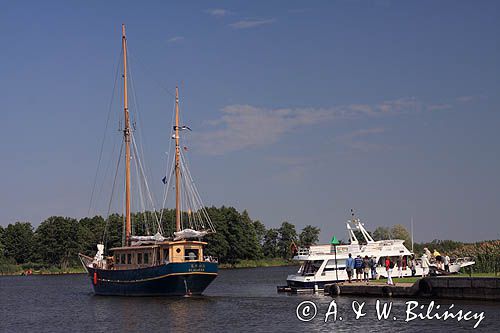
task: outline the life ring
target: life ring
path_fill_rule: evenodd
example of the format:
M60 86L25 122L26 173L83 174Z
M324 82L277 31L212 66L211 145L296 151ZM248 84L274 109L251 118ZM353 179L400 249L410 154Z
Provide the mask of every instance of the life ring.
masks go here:
M431 296L432 294L433 289L431 281L429 279L423 278L425 279L421 279L419 283L419 291L420 295L425 296Z
M341 294L341 290L339 285L337 284L332 284L329 289L330 296L337 296Z
M94 271L93 278L93 284L96 285L97 285L98 280L97 273L98 272Z

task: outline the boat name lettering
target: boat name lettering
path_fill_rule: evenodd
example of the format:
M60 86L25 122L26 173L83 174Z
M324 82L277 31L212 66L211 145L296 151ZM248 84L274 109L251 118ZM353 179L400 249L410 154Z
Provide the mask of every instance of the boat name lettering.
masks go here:
M188 271L191 272L204 272L205 270L205 264L203 263L191 263L190 267Z

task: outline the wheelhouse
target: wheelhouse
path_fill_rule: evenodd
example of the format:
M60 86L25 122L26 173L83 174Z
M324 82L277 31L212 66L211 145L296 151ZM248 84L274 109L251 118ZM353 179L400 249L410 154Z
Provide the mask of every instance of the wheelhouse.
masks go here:
M203 254L203 246L207 244L206 242L181 240L183 241L163 242L150 245L143 245L124 247L119 247L110 249L113 254L112 260L113 262L112 269L118 270L142 268L171 263L196 262L200 262L205 261Z

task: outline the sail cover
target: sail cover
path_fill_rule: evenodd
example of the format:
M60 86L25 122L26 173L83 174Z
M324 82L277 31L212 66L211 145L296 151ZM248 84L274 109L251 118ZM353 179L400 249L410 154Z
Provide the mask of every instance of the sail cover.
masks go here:
M174 236L175 236L174 240L177 240L191 238L200 238L206 235L207 233L207 231L197 231L192 229L186 228L188 229L184 229L178 232L174 232Z
M139 242L148 241L155 241L160 242L165 240L165 239L159 232L152 236L131 236L131 241Z

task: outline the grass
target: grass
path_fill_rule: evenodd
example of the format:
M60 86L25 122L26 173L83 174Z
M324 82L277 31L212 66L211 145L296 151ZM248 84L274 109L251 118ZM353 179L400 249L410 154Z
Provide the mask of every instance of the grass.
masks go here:
M279 258L270 258L272 259L249 260L242 260L234 264L219 264L219 268L223 269L238 268L246 268L265 267L288 266L297 265L297 263L292 261Z
M50 266L52 267L40 267L42 268L37 267L36 269L31 269L33 274L38 275L74 274L86 273L85 272L84 268L80 266L74 267L70 267L63 269L56 267ZM0 275L20 275L29 269L29 267L24 267L20 265L8 264L0 264Z

